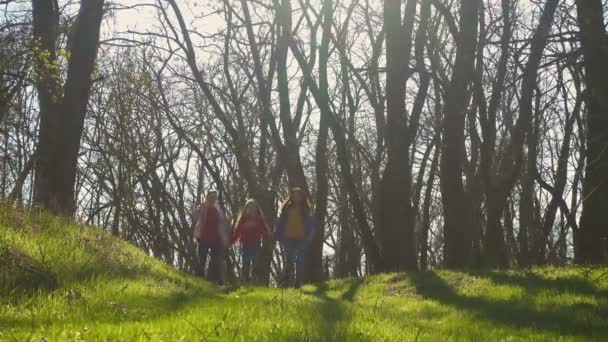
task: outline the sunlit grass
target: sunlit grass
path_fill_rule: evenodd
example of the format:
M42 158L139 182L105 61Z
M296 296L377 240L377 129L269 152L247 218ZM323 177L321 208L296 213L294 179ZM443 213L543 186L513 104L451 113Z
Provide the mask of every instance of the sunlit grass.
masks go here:
M22 291L0 288L0 340L46 340L199 341L397 341L526 340L533 341L608 340L608 268L540 268L527 271L483 272L472 273L444 271L402 274L388 274L359 279L336 280L321 286L304 286L301 290L258 288L219 288L156 261L134 247L99 230L41 214L21 214L0 205L0 238L4 244L29 255L58 279L58 287L52 291L36 290Z

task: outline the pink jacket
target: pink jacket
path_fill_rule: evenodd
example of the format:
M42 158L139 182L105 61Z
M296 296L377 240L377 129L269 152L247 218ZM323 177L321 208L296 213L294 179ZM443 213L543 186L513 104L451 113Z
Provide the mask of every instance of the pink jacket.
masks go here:
M202 240L204 235L205 227L206 214L205 205L201 204L193 210L192 216L192 220L194 228L194 236L196 240ZM218 226L219 234L221 239L224 244L228 244L229 240L229 236L227 220L224 212L219 205L216 204L214 207L218 212L219 218L219 222Z

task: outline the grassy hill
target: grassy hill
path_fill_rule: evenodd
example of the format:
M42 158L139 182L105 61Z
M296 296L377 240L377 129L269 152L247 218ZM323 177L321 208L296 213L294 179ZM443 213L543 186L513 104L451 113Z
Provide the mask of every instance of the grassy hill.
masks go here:
M0 205L0 340L62 341L66 340L183 341L353 341L564 340L608 340L608 268L541 268L525 271L488 272L472 273L445 271L381 275L364 278L333 281L323 286L305 286L301 289L242 288L231 290L216 287L189 275L180 273L146 255L134 247L99 230L40 214L21 214Z

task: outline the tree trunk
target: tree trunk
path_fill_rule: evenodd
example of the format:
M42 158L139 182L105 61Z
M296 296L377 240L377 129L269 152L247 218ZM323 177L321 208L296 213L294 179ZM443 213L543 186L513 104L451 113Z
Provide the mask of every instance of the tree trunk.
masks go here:
M386 83L387 115L386 145L387 149L387 162L380 182L377 205L379 237L380 236L382 261L381 267L383 271L398 271L417 268L417 263L414 240L414 224L411 200L411 175L409 165L407 115L405 105L405 91L409 60L411 49L413 17L416 11L416 0L409 0L406 5L404 23L401 22L401 0L384 0L384 20L386 32L386 66L387 70Z
M504 154L500 164L495 168L499 169L492 178L486 191L487 211L487 223L484 244L484 258L487 266L504 268L508 266L509 260L507 259L504 232L500 222L500 216L505 206L521 170L524 142L532 124L533 111L532 106L534 91L537 85L538 71L559 0L548 0L545 4L537 27L532 38L529 57L524 69L521 85L520 114L515 125L510 142L505 148Z
M542 228L535 238L531 250L531 254L533 262L538 265L543 264L547 261L545 253L549 236L554 226L559 205L560 200L562 200L564 191L567 184L568 176L568 159L570 155L570 143L574 124L574 120L577 115L580 108L581 101L577 101L576 107L571 115L567 120L564 130L565 134L560 151L557 164L557 168L555 176L555 193L547 206L542 224ZM561 214L566 216L566 213Z
M462 268L467 266L470 260L471 242L470 224L468 218L467 203L462 179L465 151L465 120L467 105L467 90L472 77L477 36L479 0L463 0L460 9L460 32L457 39L457 52L451 81L446 92L445 114L442 127L443 135L440 167L442 200L444 208L444 261L446 266L450 268Z
M540 120L538 117L539 105L539 96L537 98L536 114L534 118L531 117L529 121L530 126L527 141L527 159L525 167L525 172L522 177L521 184L522 189L520 199L520 215L519 247L520 251L518 261L519 267L524 267L528 266L529 260L529 237L534 232L538 231L538 227L534 225L535 221L534 217L535 183L536 164L538 156L537 149Z
M485 96L477 96L479 109L479 120L483 138L481 146L480 172L483 180L486 205L486 223L487 231L485 240L487 243L488 234L492 237L496 234L501 234L497 231L503 228L499 226L500 222L498 217L501 204L497 203L499 200L494 181L496 177L494 169L498 159L496 151L497 141L497 116L500 102L503 96L505 80L507 75L507 68L509 59L511 55L510 51L512 32L512 26L511 13L512 11L511 0L501 0L503 30L501 40L501 53L496 74L495 81L492 85L492 91L486 113ZM477 264L482 261L479 239L485 239L482 230L478 229L474 234L474 239L473 243L476 256L474 258ZM483 94L483 86L481 83L481 72L477 78L479 91ZM498 229L491 229L488 227L493 227Z
M280 120L282 125L285 144L285 152L282 157L288 176L290 187L299 187L305 190L306 194L310 194L303 170L299 152L299 143L297 137L297 127L294 127L294 123L291 115L287 57L289 49L289 42L291 38L292 22L292 10L290 0L282 0L278 9L277 22L280 28L280 33L277 45L277 73L278 81L277 85L279 94Z
M357 276L357 268L359 264L358 252L355 239L354 228L355 224L352 218L352 214L348 199L348 193L344 180L340 177L339 182L340 189L338 195L339 202L337 210L338 210L339 226L336 253L335 277L338 278L352 277Z
M38 159L35 166L34 197L35 203L49 208L53 193L54 165L52 164L53 148L57 143L58 112L57 107L59 102L57 98L60 94L59 75L55 66L57 62L56 45L59 15L56 1L42 0L34 0L32 4L33 16L33 49L38 57L35 61L35 69L37 74L36 85L39 107L39 134L37 148Z
M82 2L72 33L67 75L61 102L53 101L60 95L54 85L55 81L46 79L48 74L39 64L37 70L43 77L38 83L41 110L35 185L36 189L36 202L55 213L72 216L75 210L75 184L78 156L86 111L91 88L91 80L98 47L104 0L88 0ZM34 39L41 41L43 49L50 51L50 63L57 63L54 51L57 8L51 4L56 2L35 0L33 4L34 12Z
M316 175L317 185L315 197L315 217L316 225L315 234L312 241L306 265L307 280L317 283L324 281L323 262L323 247L325 239L325 223L327 212L328 182L328 158L327 154L328 148L328 118L331 113L328 113L329 106L325 106L321 108L319 127L319 131L316 149ZM329 55L329 46L331 30L331 25L333 18L332 0L325 0L323 3L322 15L323 13L323 30L321 44L319 52L319 95L323 101L329 102L329 90L327 70L327 66Z
M16 180L13 188L9 194L7 198L9 202L17 201L20 198L22 198L22 191L24 183L34 167L36 162L36 156L34 155L26 162L22 170Z
M423 272L428 269L428 249L430 225L431 224L430 211L431 204L435 179L439 162L440 143L438 140L435 146L435 150L433 155L424 197L423 206L422 229L420 248L420 268Z
M588 96L586 101L587 113L586 162L583 186L583 209L581 217L578 244L575 249L576 253L576 262L581 264L596 263L604 263L607 259L606 240L608 236L608 128L608 70L605 65L608 60L608 47L604 22L604 8L601 0L577 0L577 9L584 63L585 75Z

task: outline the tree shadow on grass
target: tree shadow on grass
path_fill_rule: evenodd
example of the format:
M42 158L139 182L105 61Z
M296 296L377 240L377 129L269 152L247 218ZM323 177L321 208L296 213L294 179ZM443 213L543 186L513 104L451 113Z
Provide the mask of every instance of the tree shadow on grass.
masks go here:
M522 328L539 329L554 332L561 335L568 335L584 337L608 337L608 323L604 317L608 317L608 308L581 303L570 305L563 305L557 304L549 306L545 310L539 309L531 302L512 300L491 300L478 297L471 297L459 295L446 280L431 272L411 273L411 279L418 293L426 298L435 300L441 303L472 312L485 319L501 324ZM544 288L563 289L563 284L553 283L550 279L540 283ZM510 279L502 277L503 282L511 281L528 289L530 284L522 279Z
M353 302L356 294L360 287L363 283L363 279L361 278L357 278L352 282L347 291L342 294L341 298L342 300L346 300L350 302Z
M598 288L589 280L574 276L551 279L544 278L533 272L520 272L516 273L498 272L471 272L467 273L474 276L488 278L498 284L502 284L519 286L533 292L544 291L569 292L579 295L592 296L608 296L608 290Z
M321 315L318 327L318 332L312 334L313 338L307 340L322 341L342 341L356 338L359 342L368 340L363 336L349 336L349 326L352 321L353 311L353 307L341 302L342 299L352 303L357 291L363 282L360 278L351 283L347 290L337 299L327 294L328 287L325 283L318 286L315 291L310 294L321 299L320 310Z

